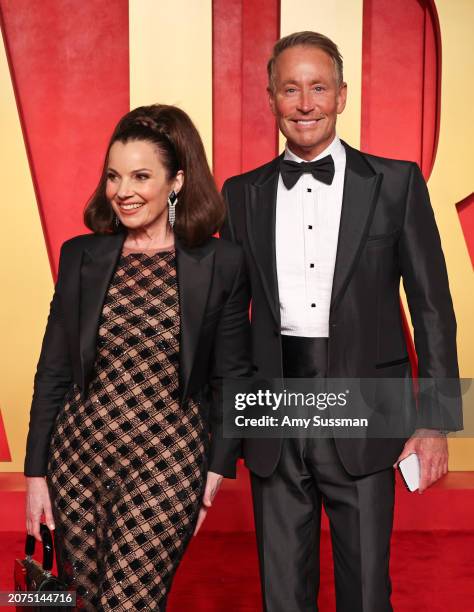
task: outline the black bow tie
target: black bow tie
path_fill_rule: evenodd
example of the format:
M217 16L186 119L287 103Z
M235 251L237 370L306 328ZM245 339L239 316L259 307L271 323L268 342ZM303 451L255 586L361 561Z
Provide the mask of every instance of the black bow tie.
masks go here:
M287 189L291 189L297 182L303 173L311 173L315 179L329 185L332 183L335 172L333 157L329 155L321 159L311 162L297 162L289 160L282 160L280 166L280 171L284 184Z

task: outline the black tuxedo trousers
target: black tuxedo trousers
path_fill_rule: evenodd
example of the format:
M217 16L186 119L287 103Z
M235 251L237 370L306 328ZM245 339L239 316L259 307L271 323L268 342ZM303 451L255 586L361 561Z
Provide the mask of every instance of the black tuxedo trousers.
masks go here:
M373 474L359 477L350 476L343 466L337 452L334 441L329 434L323 438L292 438L283 440L278 466L269 477L262 477L252 474L251 479L261 576L262 592L265 612L313 612L317 607L320 567L319 550L321 511L323 505L330 521L333 548L334 570L337 607L338 612L391 612L389 566L389 549L393 518L394 492L394 472L392 467ZM304 338L282 336L284 378L289 380L285 387L290 388L292 378L326 377L328 343L326 338Z

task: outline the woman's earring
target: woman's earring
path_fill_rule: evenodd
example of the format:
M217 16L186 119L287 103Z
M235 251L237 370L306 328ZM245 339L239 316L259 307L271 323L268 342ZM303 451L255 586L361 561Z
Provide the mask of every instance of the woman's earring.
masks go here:
M115 215L114 222L116 228L118 229L120 224L120 221L117 215Z
M168 218L171 228L173 228L175 221L175 208L178 201L177 194L173 191L169 194L168 199Z

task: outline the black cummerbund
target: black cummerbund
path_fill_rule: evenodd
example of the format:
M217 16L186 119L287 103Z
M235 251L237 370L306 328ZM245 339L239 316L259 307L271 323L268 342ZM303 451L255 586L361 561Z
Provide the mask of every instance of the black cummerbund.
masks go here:
M327 356L328 338L319 338L282 335L283 367L283 373L285 378L304 378L325 377L327 370Z

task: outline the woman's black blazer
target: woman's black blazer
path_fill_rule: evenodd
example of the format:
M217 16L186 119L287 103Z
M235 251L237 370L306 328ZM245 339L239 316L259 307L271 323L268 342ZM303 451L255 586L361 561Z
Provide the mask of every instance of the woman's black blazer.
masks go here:
M222 379L244 377L250 373L249 292L244 256L240 247L227 241L212 238L200 247L186 248L176 241L176 260L181 319L179 377L180 401L182 405L191 397L199 403L210 423L211 435L209 469L228 477L235 477L235 465L241 447L238 440L224 439L222 433L222 407L220 388ZM99 321L106 293L121 254L125 233L110 235L82 235L65 242L61 250L59 272L35 378L25 462L25 476L42 476L46 474L51 435L55 419L71 386L76 384L86 399L95 361Z

